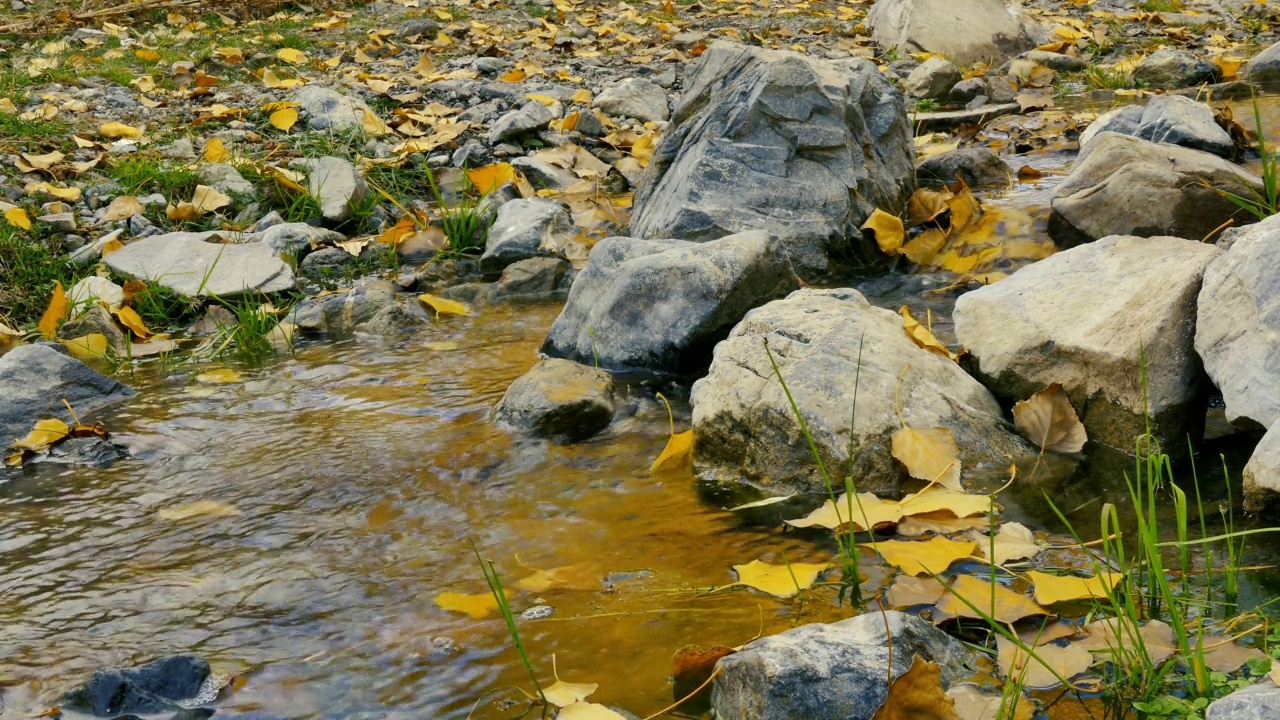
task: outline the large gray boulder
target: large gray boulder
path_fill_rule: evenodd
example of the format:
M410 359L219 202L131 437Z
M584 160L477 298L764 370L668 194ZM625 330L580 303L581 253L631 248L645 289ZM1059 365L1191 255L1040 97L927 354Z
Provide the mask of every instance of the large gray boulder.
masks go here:
M874 306L855 290L805 290L750 311L725 341L716 346L709 373L692 386L695 469L703 478L727 484L742 483L774 493L826 491L815 461L764 347L766 341L828 467L839 478L848 473L851 438L855 456L853 471L859 490L894 495L907 474L890 454L890 436L902 427L897 408L900 401L902 417L911 428L948 427L958 442L963 470L992 462L1004 465L1034 450L1011 431L994 396L953 361L918 347L905 333L900 315ZM856 426L851 427L856 377Z
M636 192L630 232L637 237L703 241L757 228L783 239L796 272L809 279L840 272L853 263L849 238L861 238L859 227L877 207L896 214L904 207L914 188L914 147L901 96L870 62L858 59L827 61L788 51L775 51L719 41L697 60L670 123Z
M962 295L954 312L957 339L977 360L977 375L1004 401L1022 400L1054 383L1061 383L1093 441L1131 452L1150 415L1152 431L1159 442L1172 447L1184 446L1187 432L1198 432L1209 384L1193 347L1197 300L1206 266L1223 252L1210 245L1167 237L1110 237L1056 255L1021 269L1005 280ZM1142 361L1145 357L1146 393L1144 398Z
M514 263L539 256L556 257L561 255L565 246L573 236L575 227L564 203L556 200L540 198L511 200L500 206L487 237L485 250L480 260L481 271L490 275L498 274L506 267Z
M615 411L613 379L609 372L563 359L543 359L528 372L513 382L492 412L493 421L562 443L581 442L601 432L611 423Z
M260 241L234 242L245 238L221 231L199 232L179 232L156 235L132 242L104 257L106 264L114 273L155 282L186 297L234 297L248 293L254 294L284 292L295 288L295 278L291 267L279 258L270 246Z
M1244 507L1249 513L1262 514L1274 517L1280 509L1280 424L1267 432L1255 449L1243 472Z
M344 130L362 126L366 111L373 113L370 107L362 100L357 97L340 93L330 88L315 84L308 84L295 90L291 98L293 102L299 103L301 112L306 119L310 130Z
M974 660L973 653L958 641L922 619L897 611L869 613L831 624L808 624L751 642L741 650L718 661L719 674L713 683L712 702L718 717L747 720L869 720L888 697L887 675L895 679L909 670L916 657L939 664L944 688L963 678L965 664Z
M1266 85L1274 84L1280 80L1280 41L1270 46L1249 60L1241 70L1239 74L1240 79L1259 84Z
M867 15L866 23L872 30L872 38L884 48L896 48L900 55L921 52L937 53L962 66L982 62L996 67L1005 60L1037 46L1040 29L1018 11L1001 0L967 0L961 3L950 0L878 0Z
M1080 136L1079 145L1083 149L1101 132L1115 132L1156 142L1203 150L1225 158L1235 155L1235 146L1229 134L1216 122L1213 111L1208 105L1179 95L1162 95L1154 98L1145 106L1134 105L1122 107L1099 116Z
M115 380L100 374L81 362L48 345L21 345L0 356L0 438L0 452L28 433L38 420L56 418L72 424L73 418L63 401L69 403L79 418L91 422L96 412L109 405L133 396L133 391Z
M1231 202L1224 192L1250 198L1264 190L1260 179L1242 168L1209 153L1104 131L1085 146L1069 176L1059 185L1052 200L1048 234L1062 246L1071 246L1111 235L1172 236L1200 241L1229 220L1240 226L1257 219Z
M644 240L622 237L607 238L594 247L587 264L574 281L565 307L553 325L541 350L548 355L568 358L614 370L645 370L683 374L699 372L707 365L712 349L749 310L794 290L799 284L778 238L757 230L703 243L674 240Z
M1248 428L1272 429L1280 418L1280 253L1280 216L1274 216L1239 233L1228 251L1208 266L1200 292L1195 341L1195 346L1209 375L1224 396L1227 419Z

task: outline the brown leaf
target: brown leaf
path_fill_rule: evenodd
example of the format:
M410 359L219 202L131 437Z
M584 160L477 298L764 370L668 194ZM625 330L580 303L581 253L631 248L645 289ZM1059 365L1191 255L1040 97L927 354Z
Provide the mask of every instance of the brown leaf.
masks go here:
M922 659L918 654L913 660L911 668L892 682L886 701L872 716L872 720L960 720L953 700L946 695L941 683L941 670L939 665Z
M710 709L711 684L698 690L711 676L718 661L722 658L738 652L733 648L718 645L706 650L694 645L688 645L677 651L672 658L673 673L673 699L677 701L690 697L681 707L686 712L696 714ZM696 689L698 694L689 697Z
M1087 434L1061 384L1056 382L1026 400L1018 402L1013 409L1015 425L1024 436L1043 450L1067 453L1075 453L1082 450L1087 440Z
M891 606L899 608L907 608L918 605L933 605L946 593L945 588L939 581L931 577L919 577L904 574L899 576L890 587L887 594L887 600Z
M956 684L947 692L947 696L953 700L960 720L1032 720L1035 711L1033 702L1026 698L1019 697L1016 709L1011 718L1004 696L999 694L984 694L974 684Z

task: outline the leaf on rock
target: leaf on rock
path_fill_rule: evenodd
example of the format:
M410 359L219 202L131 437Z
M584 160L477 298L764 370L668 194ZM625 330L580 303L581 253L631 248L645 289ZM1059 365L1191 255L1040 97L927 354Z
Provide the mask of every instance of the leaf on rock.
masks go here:
M93 333L79 338L61 341L68 353L74 358L84 361L104 358L107 352L108 342L106 336L100 333Z
M1076 453L1082 450L1087 440L1086 431L1061 384L1054 383L1031 397L1015 404L1013 414L1016 427L1026 438L1044 450L1066 453Z
M1002 524L995 536L994 562L1000 566L1012 561L1032 559L1045 548L1036 542L1034 534L1022 524L1014 522L1007 522ZM987 556L991 549L991 537L987 534L975 532L974 537L981 557L991 559Z
M966 683L954 685L946 694L955 702L955 707L960 720L1032 720L1034 716L1034 704L1026 698L1020 698L1012 717L1007 717L1007 707L1003 713L1004 699L1002 695L982 693L976 685Z
M1032 570L1027 572L1027 578L1034 584L1036 601L1043 605L1050 605L1060 602L1082 601L1097 598L1106 598L1108 591L1113 589L1121 578L1121 574L1110 574L1099 577L1080 577L1055 575Z
M909 670L895 679L890 686L886 702L872 715L872 720L959 720L954 702L945 692L941 683L941 670L938 664L925 660L916 654Z
M851 506L848 493L840 495L834 503L830 500L804 518L784 521L790 526L804 528L818 526L830 529L838 529L852 522L857 531L865 531L884 528L896 524L902 517L902 511L897 502L884 500L871 493L860 493L855 495Z
M271 125L284 132L288 132L298 120L298 113L297 109L291 107L287 107L273 111L269 116L269 121Z
M50 303L38 322L38 329L46 339L53 339L56 335L58 324L68 316L69 310L69 304L63 287L60 282L55 281L55 287Z
M1034 657L1016 643L1001 636L997 636L997 665L1007 679L1020 678L1027 688L1046 688L1061 684L1058 675L1069 681L1074 676L1088 670L1095 660L1086 649L1074 644L1046 644L1033 649Z
M958 362L963 353L959 354L953 352L939 341L933 333L914 318L908 306L904 305L899 309L903 319L904 330L917 346L934 353L946 357L954 362Z
M672 434L662 452L653 462L650 469L652 474L681 473L691 472L693 463L694 433L692 429Z
M948 428L941 427L918 429L904 426L893 434L891 441L892 455L903 464L911 476L924 481L934 481L948 489L962 493L963 489L960 483L961 465L959 457L959 449L953 434Z
M946 593L945 588L937 579L930 577L917 577L913 575L903 574L896 578L887 593L887 600L891 606L899 608L907 608L919 605L933 605Z
M993 508L993 499L988 495L979 495L954 491L935 484L915 494L907 495L898 504L904 517L910 516L929 515L945 511L958 518L989 515ZM983 524L989 523L984 517Z
M444 610L464 613L475 619L482 619L498 609L498 604L492 593L467 594L452 592L445 592L437 595L434 602Z
M32 224L24 209L20 207L15 207L5 211L4 216L8 224L23 230L31 230Z
M712 685L703 686L714 672L716 665L721 658L734 654L738 650L726 646L718 645L706 650L694 645L688 645L677 651L672 658L673 674L673 699L679 701L688 698L683 706L686 712L695 713L709 708ZM697 695L689 696L701 687Z
M543 694L548 703L562 708L584 700L598 689L598 683L569 683L557 678L556 682L543 689Z
M627 720L626 717L601 704L579 702L562 708L556 716L556 720Z
M781 598L789 598L812 586L819 576L830 568L830 563L813 564L801 563L792 563L788 565L772 565L764 563L759 560L743 565L734 565L733 569L738 577L738 584L753 588L770 595Z
M13 443L12 447L33 452L41 452L60 442L71 434L71 429L66 423L58 419L46 419L38 421L27 435Z
M898 254L901 250L905 237L905 228L902 220L898 216L876 209L861 227L860 230L871 230L881 252L887 254Z
M950 588L936 607L937 613L946 616L980 620L984 617L969 606L968 602L987 615L1002 623L1013 623L1023 618L1047 614L1046 610L1028 597L996 582L994 590L994 606L992 602L992 583L969 575L958 575L950 584Z
M100 218L99 223L126 220L134 216L143 214L144 208L136 196L125 195L115 197L107 207L105 214Z
M418 295L418 299L433 309L436 313L437 317L444 315L468 315L469 311L462 303L429 294Z
M956 541L938 535L928 540L890 540L862 546L878 551L885 561L896 566L909 575L935 575L943 573L955 562L973 556L976 544L971 540Z
M487 194L507 183L514 182L516 176L514 168L508 163L500 162L465 171L471 183L481 195Z
M171 521L178 521L200 516L223 517L229 517L241 515L240 511L231 505L209 500L201 500L172 508L161 509L157 514L159 518Z

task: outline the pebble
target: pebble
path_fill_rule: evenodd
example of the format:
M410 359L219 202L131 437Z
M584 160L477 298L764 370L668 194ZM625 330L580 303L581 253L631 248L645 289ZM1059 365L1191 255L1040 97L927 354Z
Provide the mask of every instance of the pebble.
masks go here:
M530 620L543 619L552 616L554 612L553 606L547 605L537 605L527 609L521 613L520 617L525 620Z

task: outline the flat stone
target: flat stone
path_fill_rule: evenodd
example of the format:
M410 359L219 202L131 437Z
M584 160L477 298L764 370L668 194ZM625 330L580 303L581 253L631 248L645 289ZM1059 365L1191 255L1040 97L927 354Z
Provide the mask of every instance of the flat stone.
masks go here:
M257 240L271 247L275 252L295 256L307 249L344 241L346 237L341 233L299 222L271 225L257 234Z
M563 259L551 257L533 257L513 263L505 268L498 282L497 293L503 297L521 297L538 296L543 297L568 291L567 281L571 281L573 274L571 265Z
M115 380L100 374L81 362L48 345L18 345L0 358L0 396L5 399L0 405L0 446L7 448L17 439L25 436L38 420L54 418L70 423L75 421L63 401L69 403L79 417L91 422L101 409L131 397L134 391Z
M126 276L152 281L187 297L234 297L248 293L254 294L284 292L295 288L295 279L291 267L278 258L271 247L261 242L222 244L217 239L231 239L231 233L213 231L200 233L179 232L152 236L127 244L123 249L107 254L105 261L112 271Z
M612 376L605 371L563 359L552 358L541 361L512 384L492 412L492 419L497 422L563 443L581 442L601 432L611 423L615 411Z

